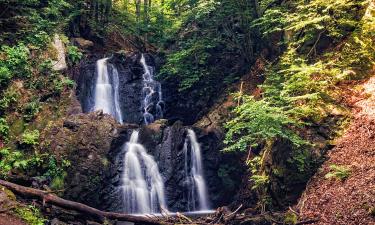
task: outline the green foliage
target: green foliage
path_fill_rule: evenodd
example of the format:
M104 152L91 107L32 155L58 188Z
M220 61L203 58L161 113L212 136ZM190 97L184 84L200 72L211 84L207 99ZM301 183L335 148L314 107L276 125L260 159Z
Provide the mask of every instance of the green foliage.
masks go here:
M25 130L23 134L22 135L20 142L23 145L30 146L34 146L39 144L39 136L40 134L38 130Z
M32 225L44 225L47 220L43 218L43 217L39 209L34 206L30 205L28 206L20 207L16 207L14 210L17 215L24 220L27 224Z
M27 122L32 120L39 111L40 109L40 104L38 99L35 99L28 103L27 103L24 109L24 118Z
M251 96L241 96L243 103L234 109L235 117L226 124L227 131L224 143L229 145L224 151L232 151L236 150L245 151L252 147L257 147L260 143L264 143L265 141L280 138L288 140L297 147L308 144L308 142L304 141L296 132L291 129L291 127L301 125L298 121L294 120L287 115L281 108L272 106L265 100L256 101Z
M8 74L8 75L10 79L13 75L18 77L29 77L31 73L30 68L29 61L28 63L29 53L29 49L22 43L12 47L5 45L1 47L0 55L4 55L3 56L0 61L0 67L3 68L2 71L8 71L13 74L11 75Z
M76 46L68 46L67 49L67 54L70 61L74 64L78 63L81 59L83 55Z
M0 118L0 131L1 139L3 139L3 140L7 138L9 131L9 127L5 118Z
M54 90L55 92L60 94L64 89L65 87L69 88L73 88L75 84L76 83L72 80L66 77L59 76L58 78L53 81L54 85Z
M12 74L10 70L6 67L4 66L0 66L0 86L2 86L8 83L11 78L12 78Z
M293 225L297 224L298 220L298 215L290 211L289 211L285 214L284 223L289 225Z
M11 107L12 104L16 103L19 98L20 97L18 91L13 88L8 88L5 92L0 100L0 109L4 111L5 110Z
M327 179L331 179L333 178L342 181L346 180L350 175L351 174L351 170L349 167L345 166L341 166L332 164L329 167L331 171L325 175L326 180Z
M60 164L59 164L54 156L50 156L48 160L48 169L44 175L42 176L44 176L51 179L50 186L53 190L58 190L63 188L64 184L64 180L67 175L68 174L64 170L70 166L70 161L63 159Z
M24 159L22 152L18 151L14 151L8 148L1 148L0 151L0 176L2 177L6 177L11 170L14 169L26 169L27 167L28 161Z
M250 179L253 183L252 189L254 190L256 189L265 188L266 184L267 186L269 182L269 176L265 175L252 175L250 178Z

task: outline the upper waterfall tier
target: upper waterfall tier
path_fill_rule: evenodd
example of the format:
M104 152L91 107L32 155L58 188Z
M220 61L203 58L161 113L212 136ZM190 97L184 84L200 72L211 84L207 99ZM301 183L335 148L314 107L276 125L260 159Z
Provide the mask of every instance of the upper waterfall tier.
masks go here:
M140 61L142 65L144 70L143 79L143 87L142 91L143 97L143 102L142 102L144 122L145 124L149 124L153 122L157 119L163 118L163 113L164 103L162 98L162 94L161 85L158 81L155 81L153 77L154 75L154 68L147 65L146 59L142 53Z
M93 111L99 110L103 110L103 112L112 115L117 121L121 123L123 122L122 115L119 102L119 81L118 72L116 68L113 64L108 63L108 58L104 58L97 61L96 66L96 80L94 100L94 104Z

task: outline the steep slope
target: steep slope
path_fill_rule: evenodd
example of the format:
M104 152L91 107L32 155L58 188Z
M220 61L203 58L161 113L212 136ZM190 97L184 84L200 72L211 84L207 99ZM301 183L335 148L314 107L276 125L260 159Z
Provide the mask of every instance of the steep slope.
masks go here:
M336 146L327 155L328 159L322 166L316 175L310 181L305 192L299 201L298 206L301 217L305 219L316 219L316 224L375 224L374 210L375 204L375 144L374 140L375 136L375 77L371 77L363 86L364 96L369 96L368 98L357 101L354 105L354 118L349 128L343 137L338 141ZM351 171L347 179L327 179L326 174L332 171L332 165L346 166Z

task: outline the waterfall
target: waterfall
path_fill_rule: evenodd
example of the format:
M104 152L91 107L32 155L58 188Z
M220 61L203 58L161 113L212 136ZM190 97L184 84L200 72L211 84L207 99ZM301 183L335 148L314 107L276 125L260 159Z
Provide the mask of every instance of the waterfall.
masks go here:
M198 143L196 135L194 131L190 129L187 130L188 133L184 144L185 168L185 181L188 190L186 194L188 209L189 211L196 210L209 210L209 203L207 190L203 173L202 158L200 144ZM197 202L199 207L196 206Z
M95 88L94 102L94 106L93 111L99 110L103 110L104 113L112 115L117 121L121 123L123 122L122 115L119 102L119 81L118 72L116 68L113 64L108 63L108 58L104 58L96 61L96 72L97 78ZM109 77L111 73L112 77Z
M161 84L153 79L154 72L154 68L147 65L144 55L142 54L140 61L144 69L143 80L143 90L142 88L143 99L142 104L144 121L146 125L151 123L158 119L163 118L163 109L164 103L162 97Z
M159 171L158 166L152 157L147 154L146 150L138 141L139 131L133 131L129 142L124 145L125 154L124 159L124 168L122 176L122 187L124 202L124 209L126 213L134 213L138 214L155 213L160 211L160 207L167 209L164 191L164 183Z

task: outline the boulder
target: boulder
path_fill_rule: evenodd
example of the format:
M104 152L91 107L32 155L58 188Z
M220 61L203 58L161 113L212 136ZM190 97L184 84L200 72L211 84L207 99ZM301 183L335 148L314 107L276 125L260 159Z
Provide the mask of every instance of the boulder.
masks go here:
M80 48L84 50L87 50L93 47L94 46L94 42L91 41L80 37L76 38L73 38L73 42Z
M52 45L55 49L57 53L57 57L55 62L54 60L52 63L53 67L53 70L58 71L62 71L67 69L66 57L66 53L65 46L60 37L58 34L55 34L54 37L52 44Z

